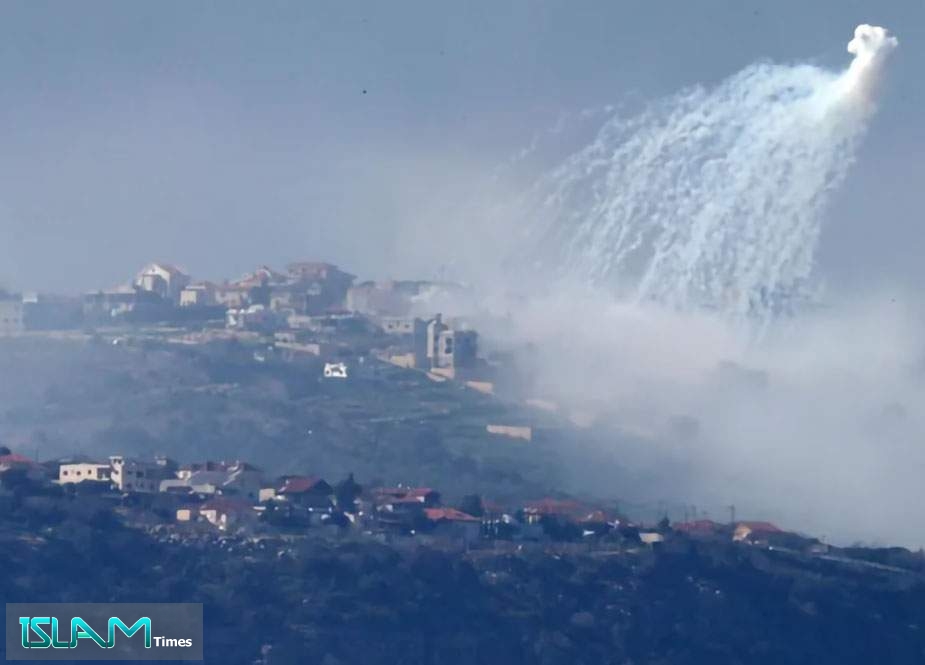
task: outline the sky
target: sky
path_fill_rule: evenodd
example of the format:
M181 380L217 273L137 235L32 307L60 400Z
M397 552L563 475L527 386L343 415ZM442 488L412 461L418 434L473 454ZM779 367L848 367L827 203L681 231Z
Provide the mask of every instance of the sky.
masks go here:
M651 1L374 2L53 2L30 0L0 4L0 283L16 289L75 292L124 283L147 260L173 261L201 278L235 277L261 263L280 265L295 259L329 259L364 277L431 276L452 260L453 239L466 234L466 223L451 213L479 190L473 185L563 116L628 98L656 99L693 84L713 84L758 60L801 61L841 68L850 60L844 48L858 22L888 26L901 39L882 92L881 108L845 186L834 197L819 252L819 270L832 284L850 288L889 284L914 288L925 277L923 216L925 197L919 170L925 154L925 4L920 0L861 2L853 0L655 2Z

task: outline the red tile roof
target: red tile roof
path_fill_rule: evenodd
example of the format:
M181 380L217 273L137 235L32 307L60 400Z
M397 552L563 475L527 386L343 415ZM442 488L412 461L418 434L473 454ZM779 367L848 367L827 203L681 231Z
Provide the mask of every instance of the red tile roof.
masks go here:
M319 484L324 482L323 479L313 476L309 477L303 476L293 476L285 479L282 485L278 490L278 493L285 494L294 494L310 492L314 490Z
M559 500L548 498L537 501L529 502L524 505L525 512L547 515L577 516L588 509L578 502L573 500Z
M746 527L752 531L750 532L761 533L781 533L784 531L772 523L757 521L746 521L744 522L738 522L735 527Z
M436 492L436 490L429 488L409 488L405 493L406 496L413 497L418 497L423 498L431 494Z
M475 517L460 511L453 508L430 508L425 510L426 517L431 521L476 522L481 521Z
M36 464L33 460L25 456L14 453L4 455L0 455L0 465L14 465L18 464L31 466Z

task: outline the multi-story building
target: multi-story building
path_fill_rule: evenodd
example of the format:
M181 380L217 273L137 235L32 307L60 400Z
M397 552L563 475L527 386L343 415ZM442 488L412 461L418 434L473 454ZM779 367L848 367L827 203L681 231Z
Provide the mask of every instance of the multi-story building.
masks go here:
M451 328L443 322L441 315L437 314L428 324L426 338L426 355L431 369L442 369L451 370L472 368L477 364L477 332L469 330L460 330Z
M111 456L109 460L111 469L111 481L114 488L124 492L139 492L154 493L159 491L161 480L173 475L168 466L160 461L151 462L117 456Z
M175 303L179 302L181 293L190 283L190 276L175 266L162 263L150 263L136 277L134 284L140 290L156 293L166 300Z

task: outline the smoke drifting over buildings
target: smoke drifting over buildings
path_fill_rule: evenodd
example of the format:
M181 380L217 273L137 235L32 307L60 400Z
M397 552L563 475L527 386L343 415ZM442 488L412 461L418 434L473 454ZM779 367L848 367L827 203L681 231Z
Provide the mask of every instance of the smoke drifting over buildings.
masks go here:
M164 2L156 22L111 9L109 22L57 8L58 27L25 7L7 21L6 83L11 101L0 112L9 133L0 163L0 283L16 289L85 290L109 284L153 257L167 257L213 278L309 255L331 260L365 277L466 279L478 295L467 302L420 302L421 312L464 310L479 317L480 343L513 349L534 375L533 396L554 401L577 420L610 427L602 447L623 468L638 471L640 493L710 507L729 505L843 539L879 539L913 544L925 521L904 512L923 497L915 472L925 461L920 435L925 430L920 295L892 284L920 280L920 189L903 182L925 144L921 126L922 9L895 3L878 10L904 44L881 28L861 25L848 47L854 59L845 67L844 39L870 8L846 8L846 3L730 3L707 0L702 3L643 3L629 21L622 3L602 3L591 12L527 3L485 24L479 12L421 4L404 12L386 5L308 15L289 8L256 20L239 6L217 13ZM524 151L517 163L541 174L497 174L497 164L550 125L557 160L537 148ZM59 54L39 50L45 29L68 36ZM906 85L888 98L890 73ZM850 289L823 280L854 275Z
M875 108L878 77L897 41L883 28L861 25L849 45L854 61L840 73L805 64L751 66L713 87L692 88L652 104L637 116L609 118L590 144L566 158L493 218L492 225L510 229L506 259L535 252L514 271L505 294L483 309L486 331L500 314L495 339L509 342L534 373L537 396L559 403L573 418L612 428L612 438L604 444L620 462L648 479L637 491L656 499L694 502L715 512L731 503L841 539L882 539L922 545L905 527L921 532L925 518L908 516L903 508L921 497L913 470L925 463L925 450L917 443L925 424L915 415L925 411L921 317L898 292L857 294L846 300L815 281L816 250L829 199L847 177Z

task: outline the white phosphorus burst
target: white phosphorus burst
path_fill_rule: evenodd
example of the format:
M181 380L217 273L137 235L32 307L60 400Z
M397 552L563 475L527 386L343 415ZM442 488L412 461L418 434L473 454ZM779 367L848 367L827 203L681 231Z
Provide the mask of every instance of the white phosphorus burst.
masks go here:
M531 192L525 212L542 241L542 256L553 263L562 275L615 290L636 301L652 301L678 309L711 307L730 317L767 320L804 288L811 275L823 211L831 191L843 181L873 111L874 88L882 62L897 43L883 28L861 25L847 48L855 58L841 74L810 65L754 64L712 89L692 88L654 104L631 119L616 116L607 121L592 142L542 178Z

